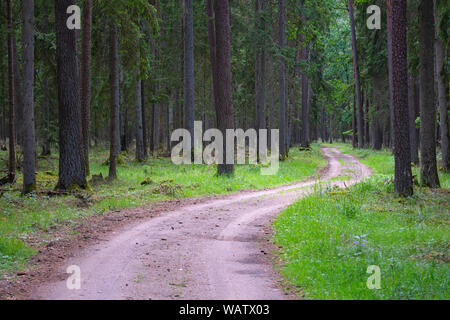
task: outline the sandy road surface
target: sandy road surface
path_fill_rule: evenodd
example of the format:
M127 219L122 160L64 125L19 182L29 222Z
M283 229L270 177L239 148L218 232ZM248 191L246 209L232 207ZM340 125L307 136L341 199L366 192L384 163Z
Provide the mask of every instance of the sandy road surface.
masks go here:
M274 189L254 192L243 192L198 204L186 206L114 232L105 241L87 248L63 263L58 270L62 275L58 281L45 284L33 292L30 297L34 299L236 299L290 299L277 284L275 274L264 250L264 243L267 237L267 227L276 215L300 197L311 191L315 181L309 181ZM323 171L320 181L325 181L342 175L351 176L351 180L343 181L331 180L330 184L344 186L357 182L370 174L370 170L350 155L343 155L335 148L323 148L329 166ZM68 265L78 265L81 270L81 290L68 290L65 282L69 275L65 273Z

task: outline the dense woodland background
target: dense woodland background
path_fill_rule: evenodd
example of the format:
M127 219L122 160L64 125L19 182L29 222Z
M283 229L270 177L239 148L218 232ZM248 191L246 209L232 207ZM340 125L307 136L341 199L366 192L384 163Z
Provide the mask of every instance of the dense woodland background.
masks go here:
M289 157L289 147L299 145L306 149L312 141L352 141L354 148L393 148L396 159L396 192L402 195L412 194L411 162L421 166L421 184L432 187L439 187L438 169L448 170L448 36L449 6L446 0L355 1L351 0L234 0L230 1L198 0L149 1L145 0L25 0L21 1L5 0L0 2L0 67L0 138L3 149L9 151L8 169L2 184L15 181L16 169L23 172L23 193L29 193L36 189L36 158L59 154L58 191L78 186L86 187L89 174L89 149L110 148L109 177L116 178L116 161L121 152L133 152L138 161L157 155L170 155L170 134L176 128L193 129L193 120L203 120L205 128L280 128L280 158ZM82 8L82 29L68 30L66 8L75 3ZM382 21L380 30L368 30L366 8L373 4L381 7ZM218 174L233 173L233 165L219 165Z

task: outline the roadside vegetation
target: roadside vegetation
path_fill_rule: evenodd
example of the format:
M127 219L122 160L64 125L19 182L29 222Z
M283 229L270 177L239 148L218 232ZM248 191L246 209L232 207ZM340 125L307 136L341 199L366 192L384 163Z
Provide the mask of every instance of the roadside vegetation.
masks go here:
M282 248L279 252L283 262L281 270L287 281L297 287L304 298L309 299L449 299L450 260L449 251L450 236L449 223L450 203L449 174L440 172L442 190L433 190L416 185L414 196L406 198L395 198L393 179L393 157L390 151L355 150L349 145L340 145L339 149L360 157L361 161L373 169L374 175L366 180L347 189L320 187L311 195L300 200L284 211L274 223L275 234L274 241ZM372 265L380 266L381 275L381 289L369 289L365 283L372 274L367 273L367 268Z
M318 145L314 145L312 152L301 152L297 149L292 149L289 159L280 163L280 168L277 174L272 176L261 176L259 165L237 165L235 173L232 177L216 176L216 166L196 165L175 166L169 158L152 158L143 162L137 162L125 153L121 155L118 168L118 179L112 182L102 179L108 175L108 150L93 150L91 156L91 171L94 178L91 178L89 190L74 190L66 194L59 194L53 191L58 179L57 174L58 158L51 156L39 159L37 177L38 193L32 193L25 197L21 195L22 185L18 183L0 191L0 279L3 272L14 271L23 268L25 261L37 251L27 245L27 239L41 231L57 227L60 223L78 224L81 217L99 214L106 214L110 211L143 206L153 202L192 197L230 193L246 189L262 189L300 181L315 174L325 163ZM4 151L0 156L4 163L8 157ZM19 171L17 182L22 181Z

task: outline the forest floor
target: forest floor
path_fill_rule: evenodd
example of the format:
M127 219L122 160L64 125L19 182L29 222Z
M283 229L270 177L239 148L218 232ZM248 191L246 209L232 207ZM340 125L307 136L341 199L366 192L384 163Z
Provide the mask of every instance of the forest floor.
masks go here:
M345 153L351 153L359 157L361 162L371 167L374 175L365 181L345 189L333 189L321 188L314 193L297 201L280 215L274 223L274 235L275 243L282 248L278 253L282 266L281 273L287 278L287 283L300 289L304 298L315 299L439 299L449 300L450 296L450 256L449 252L450 234L449 226L450 218L450 204L449 173L439 172L442 188L433 190L416 185L414 196L404 199L395 198L393 185L394 161L391 151L355 150L350 145L344 144L337 147ZM380 271L380 289L369 289L366 282L371 275L367 270L369 266L378 266ZM414 174L418 174L419 168L413 168Z
M284 209L300 197L304 196L319 188L319 181L313 178L307 181L261 191L248 191L185 203L164 209L158 214L124 224L119 228L108 230L99 230L90 235L97 239L88 246L78 249L65 242L66 248L59 243L47 247L40 254L40 269L32 276L25 274L19 281L25 286L16 298L49 299L280 299L288 299L297 297L282 289L282 280L273 269L274 257L271 253L276 249L271 240L270 222ZM331 187L346 187L370 175L370 170L350 155L344 155L334 148L323 148L328 165L321 171L320 182ZM66 284L67 277L66 268L72 264L81 267L81 290L68 290ZM111 219L140 215L140 210L125 210ZM352 167L352 173L348 172L349 179L336 179L344 174L347 166Z
M276 176L261 176L260 166L248 165L236 166L236 172L232 178L216 177L216 166L193 165L185 166L175 166L169 158L153 157L143 163L133 162L133 157L122 154L118 169L118 180L110 184L102 180L90 183L90 190L84 191L78 190L68 195L55 196L50 194L57 182L57 156L39 158L37 178L39 192L28 197L20 196L21 180L20 171L16 184L9 188L0 189L0 298L13 298L16 293L9 285L15 285L19 291L27 287L25 284L46 271L38 270L38 266L50 265L66 257L68 247L73 247L72 242L78 247L83 247L115 229L127 224L158 215L164 211L169 211L181 206L203 202L242 190L251 190L266 189L301 181L316 175L326 163L318 145L313 145L312 152L301 152L295 148L291 150L289 160L280 163L280 168ZM109 153L105 150L93 149L91 155L91 174L107 176L108 166L106 161ZM0 152L0 166L7 169L7 152Z

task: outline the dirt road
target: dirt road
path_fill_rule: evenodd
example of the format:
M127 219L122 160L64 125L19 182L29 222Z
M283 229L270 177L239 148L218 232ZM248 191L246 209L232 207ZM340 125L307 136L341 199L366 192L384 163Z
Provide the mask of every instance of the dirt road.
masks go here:
M113 233L103 242L87 248L63 263L58 271L61 275L59 281L43 285L32 293L30 297L34 299L248 299L290 299L277 284L277 277L267 256L267 227L276 215L300 197L311 191L314 180L274 189L254 192L244 192L209 201L180 208ZM342 155L336 148L323 148L328 165L322 173L321 181L329 180L330 184L343 186L357 182L370 174L370 170L350 155ZM67 290L66 280L69 276L66 272L66 268L71 265L78 265L81 271L81 290ZM350 176L350 180L340 181L331 179L342 175Z

